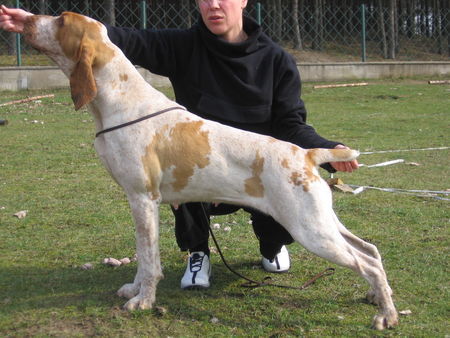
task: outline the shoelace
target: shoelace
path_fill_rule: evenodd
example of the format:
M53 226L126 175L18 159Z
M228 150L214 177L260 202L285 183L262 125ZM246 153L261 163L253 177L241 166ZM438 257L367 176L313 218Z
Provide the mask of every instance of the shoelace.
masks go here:
M199 254L193 254L190 259L190 271L193 272L197 272L201 270L204 256L200 256Z

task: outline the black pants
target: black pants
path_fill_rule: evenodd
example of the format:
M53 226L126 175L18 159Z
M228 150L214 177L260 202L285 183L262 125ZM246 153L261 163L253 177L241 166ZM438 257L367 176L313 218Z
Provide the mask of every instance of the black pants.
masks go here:
M260 242L260 251L263 256L268 259L273 259L279 253L282 246L293 243L293 237L278 223L273 218L254 209L250 208L225 204L220 204L216 207L211 203L196 203L181 204L177 210L172 208L175 218L175 233L178 245L182 251L203 251L209 254L209 248L208 243L209 233L210 215L225 215L235 212L241 208L251 214L251 218L254 231Z

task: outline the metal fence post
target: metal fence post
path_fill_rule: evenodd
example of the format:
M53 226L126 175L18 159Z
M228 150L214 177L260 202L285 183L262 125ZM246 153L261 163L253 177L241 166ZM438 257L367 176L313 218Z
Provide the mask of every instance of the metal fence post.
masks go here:
M361 56L362 62L366 62L366 29L365 10L365 4L361 4L361 26L362 24L361 33Z
M261 4L262 3L258 2L256 4L256 20L259 26L262 22L261 17Z
M16 33L16 52L17 66L19 66L19 68L22 64L22 57L21 52L22 54L21 47L21 38L19 33ZM16 7L19 8L20 8L20 0L16 0Z
M140 11L140 19L141 23L140 25L141 29L146 29L147 27L147 4L146 0L142 0L141 2Z

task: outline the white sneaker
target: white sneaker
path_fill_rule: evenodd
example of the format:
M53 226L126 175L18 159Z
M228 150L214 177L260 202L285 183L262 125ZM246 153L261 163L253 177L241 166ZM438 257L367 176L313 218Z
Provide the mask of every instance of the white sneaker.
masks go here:
M286 272L289 270L290 266L290 261L289 254L287 250L286 246L282 246L281 251L277 254L273 260L270 260L264 257L262 257L262 265L265 270L269 272L273 272L277 273Z
M185 273L181 280L181 289L196 288L207 288L211 285L209 281L211 273L211 267L208 255L201 251L196 252L192 252L190 255Z

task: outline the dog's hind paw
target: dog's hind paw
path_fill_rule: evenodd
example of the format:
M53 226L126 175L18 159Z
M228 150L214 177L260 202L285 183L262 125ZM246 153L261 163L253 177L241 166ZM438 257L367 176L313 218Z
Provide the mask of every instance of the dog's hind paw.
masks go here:
M396 311L390 311L386 313L379 313L373 318L372 327L373 328L377 330L382 330L396 326L398 323L398 316Z
M131 298L126 304L125 302L124 309L125 309L129 311L140 310L144 310L151 309L153 304L153 300L150 298L146 298L139 296L135 296L137 297Z
M125 298L130 299L136 296L139 292L140 286L133 283L128 283L130 284L125 284L117 291L117 295Z

